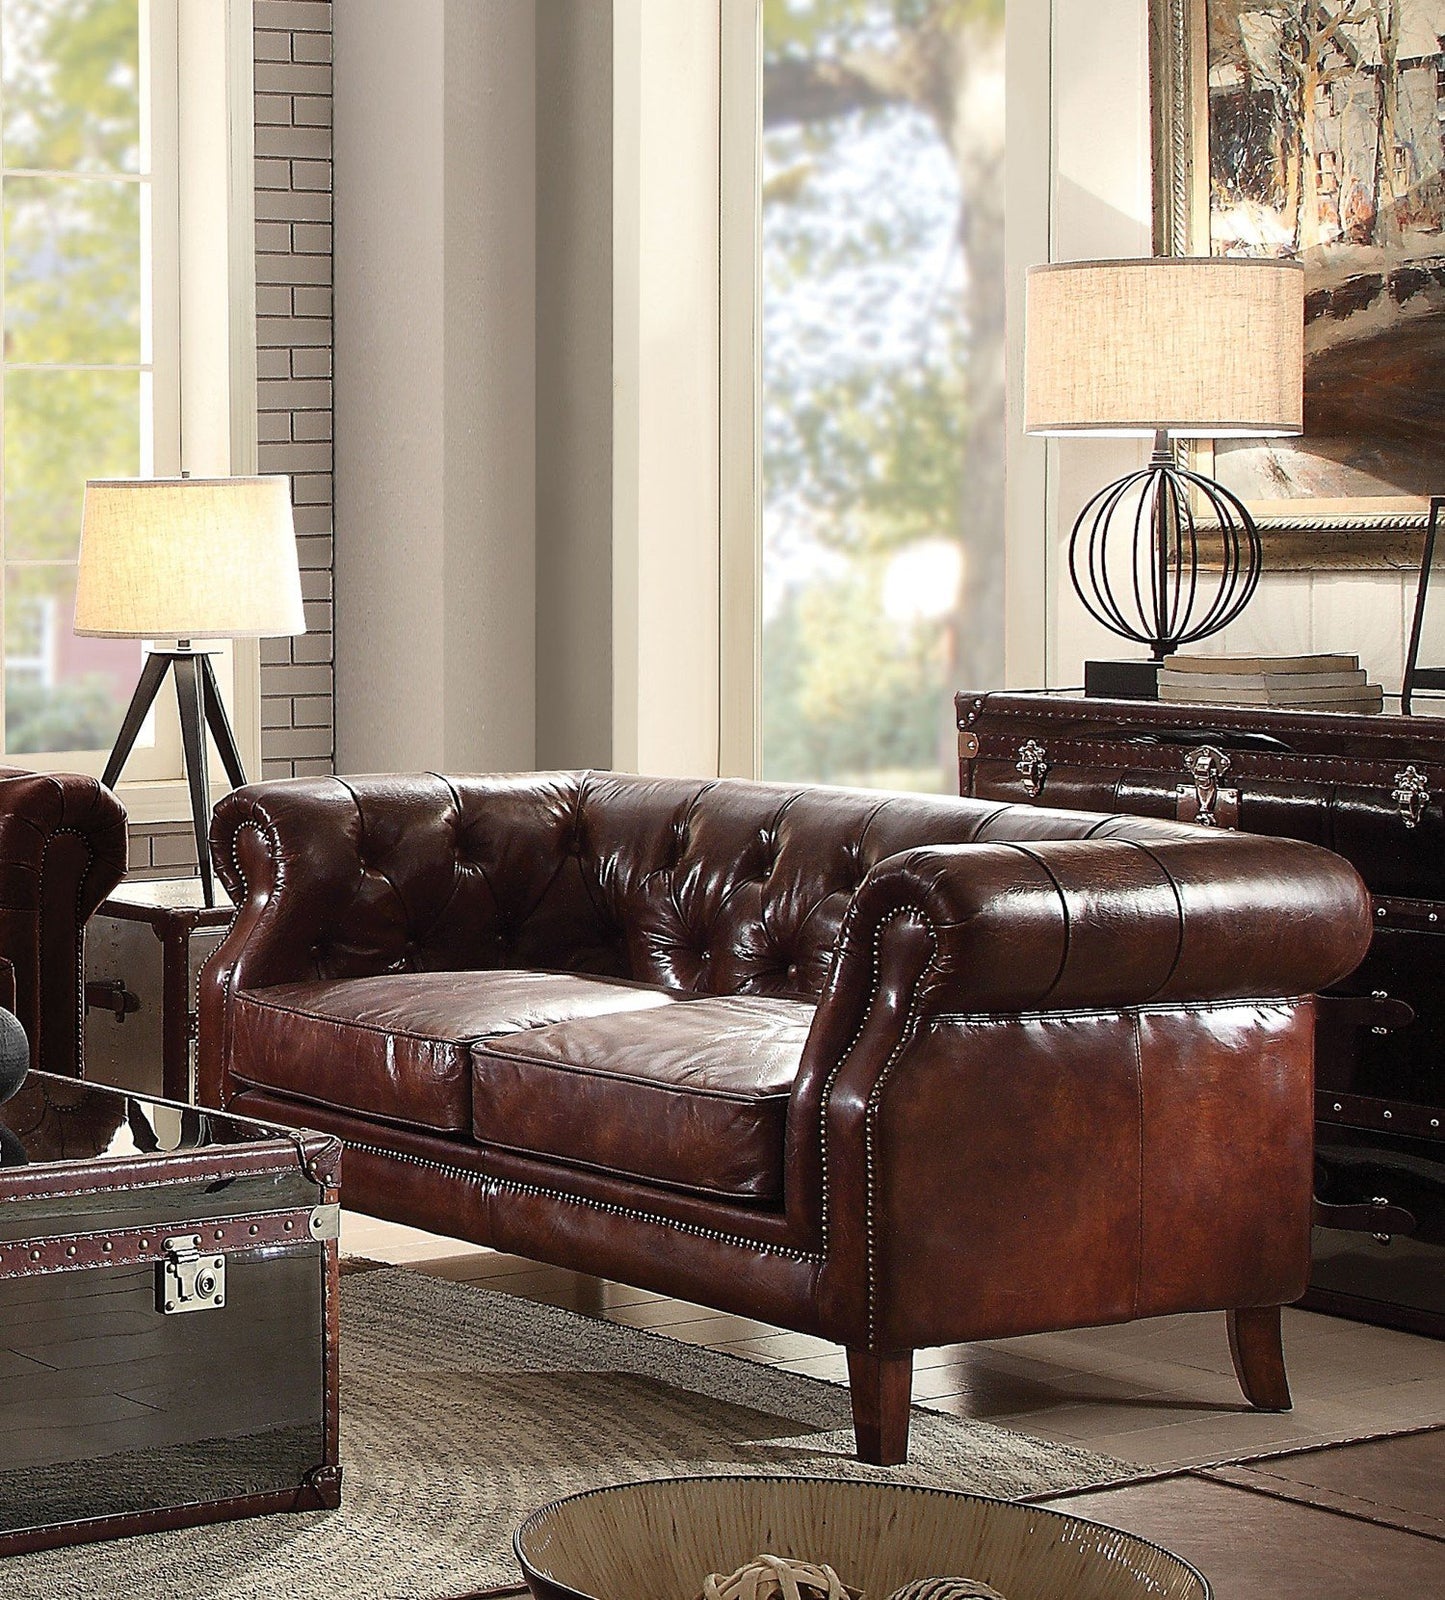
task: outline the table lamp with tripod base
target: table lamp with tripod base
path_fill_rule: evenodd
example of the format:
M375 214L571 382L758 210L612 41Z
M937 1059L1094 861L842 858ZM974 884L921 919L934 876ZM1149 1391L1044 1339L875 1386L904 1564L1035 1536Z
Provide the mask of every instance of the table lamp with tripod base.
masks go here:
M208 653L193 648L193 640L298 635L305 627L288 480L282 477L97 480L86 485L76 596L75 633L84 636L177 640L175 649L150 649L101 781L113 788L168 674L174 674L199 870L206 906L215 904L209 840L210 807L206 731L210 731L229 784L236 788L248 781Z

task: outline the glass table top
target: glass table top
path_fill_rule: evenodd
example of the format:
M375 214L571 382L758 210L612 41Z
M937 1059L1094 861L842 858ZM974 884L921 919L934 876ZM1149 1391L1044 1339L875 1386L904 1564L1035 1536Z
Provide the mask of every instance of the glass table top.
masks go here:
M0 1105L0 1168L51 1163L133 1161L254 1143L284 1135L261 1124L64 1077L31 1071L14 1097Z

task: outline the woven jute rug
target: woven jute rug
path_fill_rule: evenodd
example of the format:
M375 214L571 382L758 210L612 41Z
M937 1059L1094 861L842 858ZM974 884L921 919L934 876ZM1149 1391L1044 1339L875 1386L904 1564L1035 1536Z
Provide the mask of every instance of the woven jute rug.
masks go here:
M343 1506L339 1511L276 1516L0 1560L0 1590L11 1600L126 1600L450 1600L521 1583L509 1541L528 1512L561 1495L612 1483L665 1476L719 1473L787 1473L914 1482L1009 1497L1101 1484L1131 1471L1107 1457L915 1408L909 1467L885 1470L860 1466L853 1458L848 1397L840 1386L502 1294L389 1268L347 1275L342 1284L342 1408Z

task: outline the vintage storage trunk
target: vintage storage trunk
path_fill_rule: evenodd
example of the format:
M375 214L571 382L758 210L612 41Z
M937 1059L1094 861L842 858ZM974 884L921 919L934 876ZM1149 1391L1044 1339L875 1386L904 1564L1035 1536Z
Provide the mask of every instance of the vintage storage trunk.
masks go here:
M325 1508L339 1504L336 1371L339 1142L34 1073L0 1114L29 1159L0 1169L0 1554L280 1510Z
M1321 1004L1317 1053L1317 1194L1322 1201L1358 1209L1330 1220L1355 1226L1317 1229L1309 1306L1445 1335L1445 809L1445 719L1086 699L1062 694L963 694L957 697L961 793L992 799L1176 818L1307 840L1339 852L1355 865L1372 893L1377 931L1365 963Z
M145 1094L193 1102L197 980L200 968L221 941L235 911L223 893L218 907L204 907L198 878L126 881L108 896L86 927L85 959L87 1008L84 1055L87 1078Z

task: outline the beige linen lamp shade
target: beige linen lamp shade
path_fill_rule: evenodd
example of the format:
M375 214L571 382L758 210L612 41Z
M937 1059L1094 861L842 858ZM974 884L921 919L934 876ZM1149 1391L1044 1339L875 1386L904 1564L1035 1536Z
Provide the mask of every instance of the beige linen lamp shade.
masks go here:
M259 477L99 480L86 483L75 607L75 633L90 636L193 639L280 636L306 632L288 480L280 476Z
M1209 438L1289 436L1303 430L1304 270L1298 262L1221 257L1130 259L1052 264L1030 268L1027 281L1025 429L1032 434L1170 435Z

